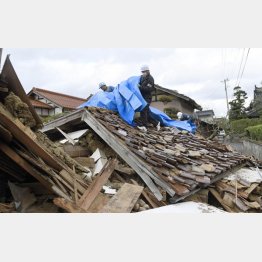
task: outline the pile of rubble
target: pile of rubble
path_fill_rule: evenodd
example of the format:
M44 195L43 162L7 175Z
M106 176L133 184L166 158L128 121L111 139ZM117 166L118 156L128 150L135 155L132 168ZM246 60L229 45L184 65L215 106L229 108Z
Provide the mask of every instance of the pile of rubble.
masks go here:
M110 186L117 191L125 183L140 185L144 187L141 196L145 204L141 206L137 203L134 207L133 211L142 211L148 208L154 208L181 201L187 201L191 195L194 195L205 187L209 193L209 189L213 189L217 182L245 166L253 166L256 164L254 159L232 151L230 147L196 136L184 131L180 131L174 128L161 127L161 132L157 132L154 128L149 128L147 132L143 132L126 124L115 112L97 108L87 108L73 113L67 117L61 118L49 123L42 129L52 140L59 141L59 140L66 141L65 148L70 145L70 139L62 139L64 135L76 138L71 146L70 153L75 157L78 151L83 152L87 149L85 156L74 158L81 160L86 159L90 162L91 155L97 147L102 151L111 152L103 158L114 156L118 158L118 160L121 164L121 168L115 168L115 172L110 179L115 181ZM88 143L82 143L88 137L96 138L97 143L95 147L89 147ZM77 131L81 135L77 137L74 135ZM82 133L79 131L84 128Z
M214 187L210 187L209 190L213 196L221 205L226 211L231 212L261 212L262 206L262 175L260 170L256 169L252 169L243 168L219 181L215 183Z
M247 180L239 175L231 176L244 167L258 166L255 160L233 151L226 146L189 133L172 128L162 127L160 131L150 128L145 132L128 125L114 112L97 108L88 108L75 111L47 124L40 130L41 121L32 108L8 58L0 76L0 193L0 212L140 212L184 201L201 199L199 202L211 203L229 212L261 212L262 202L261 198L262 194L261 180ZM253 172L260 173L259 168Z

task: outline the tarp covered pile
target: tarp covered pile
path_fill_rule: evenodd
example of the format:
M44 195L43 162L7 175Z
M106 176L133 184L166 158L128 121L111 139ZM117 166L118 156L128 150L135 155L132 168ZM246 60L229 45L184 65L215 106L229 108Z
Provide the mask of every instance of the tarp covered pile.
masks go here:
M118 112L122 119L129 124L135 126L134 117L136 112L141 112L146 105L146 102L142 96L138 87L138 85L140 78L139 76L135 76L121 82L117 87L115 87L113 92L105 92L101 91L97 93L93 96L86 102L82 104L79 108L88 107L98 107ZM173 120L168 116L164 113L154 107L150 107L150 113L152 117L160 122L164 126L175 127L182 130L186 130L193 133L195 132L195 126L192 122L188 121L179 121Z

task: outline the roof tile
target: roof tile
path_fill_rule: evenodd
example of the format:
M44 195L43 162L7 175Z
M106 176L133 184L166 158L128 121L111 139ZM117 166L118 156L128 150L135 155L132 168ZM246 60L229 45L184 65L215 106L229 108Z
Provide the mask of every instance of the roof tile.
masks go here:
M31 92L38 94L44 97L58 105L64 107L64 108L75 109L80 105L86 101L86 99L81 98L64 94L47 90L38 88L33 88Z

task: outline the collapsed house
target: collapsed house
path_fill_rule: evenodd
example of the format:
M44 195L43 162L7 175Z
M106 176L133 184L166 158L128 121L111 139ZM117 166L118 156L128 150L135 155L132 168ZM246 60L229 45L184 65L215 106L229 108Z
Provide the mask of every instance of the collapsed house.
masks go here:
M131 167L140 178L141 185L145 186L145 192L150 195L150 202L154 202L154 207L165 205L169 203L176 203L195 194L204 188L214 188L217 182L245 166L252 166L254 161L250 158L233 151L227 146L193 135L188 132L176 130L175 128L163 127L160 133L154 129L150 129L145 133L128 125L121 119L117 113L108 110L96 108L85 108L77 111L69 115L46 124L42 130L51 140L61 140L64 134L87 128L94 134L96 140L105 141L101 149L105 150L105 144L112 149L118 156L119 160ZM82 149L76 148L76 153Z
M33 109L25 93L8 57L5 63L0 77L1 81L0 98L0 155L1 185L11 196L6 195L0 206L1 212L48 212L41 208L44 203L49 205L49 212L59 212L63 210L69 212L136 212L164 206L199 197L205 192L210 192L223 209L230 212L261 212L261 181L256 179L255 183L249 183L244 179L227 180L230 175L243 167L254 166L255 160L232 151L226 146L175 128L162 127L160 133L150 127L147 132L143 132L125 123L117 113L107 110L93 107L81 109L48 123L38 131L41 121Z

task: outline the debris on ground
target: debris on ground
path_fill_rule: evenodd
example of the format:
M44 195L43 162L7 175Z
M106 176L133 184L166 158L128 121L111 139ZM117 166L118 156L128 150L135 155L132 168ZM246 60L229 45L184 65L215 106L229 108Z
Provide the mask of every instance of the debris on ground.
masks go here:
M171 127L161 127L160 131L153 127L148 127L146 132L124 122L117 113L107 110L93 107L80 109L47 123L41 130L36 129L42 124L26 98L25 93L10 63L8 69L5 64L0 79L6 79L6 86L0 90L0 212L21 212L28 213L35 212L124 213L130 213L145 212L175 209L188 205L195 205L200 212L215 212L224 210L230 212L261 212L262 200L261 170L257 168L258 164L256 159L239 154L227 146L192 134L187 131ZM253 168L253 174L243 175L243 167L249 171ZM207 206L208 203L219 208Z
M113 197L117 197L118 191L126 183L145 187L144 188L138 200L133 207L132 212L139 212L149 209L161 207L173 203L191 200L204 203L209 203L209 188L214 188L214 184L230 174L244 167L255 166L255 159L241 155L225 145L206 139L200 136L196 136L186 131L182 131L172 128L162 127L161 132L157 132L153 127L148 129L147 134L126 124L116 113L104 109L94 108L87 108L81 110L76 114L76 118L68 119L58 119L46 125L42 130L46 135L52 139L57 136L56 126L63 130L72 129L72 121L78 126L82 123L99 138L100 148L110 147L119 162L106 185L117 190ZM99 158L103 159L107 157L102 150L98 149L86 159L94 159L93 170ZM118 209L113 207L113 199L109 203L113 209L105 208L101 209L113 212Z
M262 212L262 177L258 169L250 169L244 168L236 172L215 183L213 188L209 189L214 198L218 201L223 208L229 212Z

